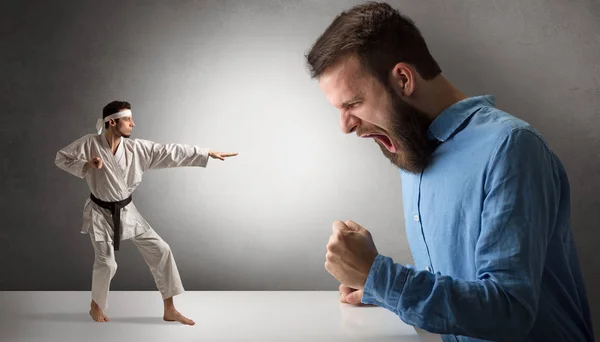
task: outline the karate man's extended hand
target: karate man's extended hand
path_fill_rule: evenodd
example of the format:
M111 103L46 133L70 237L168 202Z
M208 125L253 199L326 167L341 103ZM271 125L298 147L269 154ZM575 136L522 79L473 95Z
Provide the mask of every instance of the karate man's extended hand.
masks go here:
M209 156L216 159L225 160L224 158L230 157L238 155L238 153L233 153L215 152L211 152L213 151L209 152Z
M362 296L362 292L372 264L378 253L371 235L369 231L352 221L334 221L332 228L333 232L327 245L327 249L325 267L327 271L345 286L340 286L340 290L342 297L346 297L349 293L360 289L360 293L354 294L350 297L351 301L355 295L359 300Z
M103 166L103 162L101 158L97 157L94 157L89 163L88 161L89 166L90 166L97 169L101 169Z

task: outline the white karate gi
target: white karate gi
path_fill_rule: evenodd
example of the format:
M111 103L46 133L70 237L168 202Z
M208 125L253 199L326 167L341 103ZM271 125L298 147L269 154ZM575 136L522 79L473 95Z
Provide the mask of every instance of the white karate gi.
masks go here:
M190 145L178 144L161 144L146 140L122 138L114 156L105 135L89 134L75 141L57 152L55 162L58 167L80 178L85 178L92 194L102 201L115 202L128 198L142 181L143 173L147 170L188 166L207 167L209 149ZM132 201L121 210L121 241L131 239L141 253L152 273L157 287L164 299L177 295L184 291L173 255L168 244L156 233L138 211ZM92 298L103 311L108 307L107 300L110 284L117 268L113 246L113 221L109 210L100 207L88 197L84 206L81 233L90 235L95 252L92 281ZM84 167L85 163L96 157L102 158L103 168Z

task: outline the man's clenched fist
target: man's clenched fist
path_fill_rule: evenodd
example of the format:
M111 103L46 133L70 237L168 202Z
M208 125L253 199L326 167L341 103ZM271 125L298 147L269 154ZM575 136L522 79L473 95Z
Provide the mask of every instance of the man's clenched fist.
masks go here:
M372 264L378 253L369 231L352 221L335 221L332 228L333 232L327 245L327 250L325 266L326 270L342 284L350 288L361 290L363 289Z

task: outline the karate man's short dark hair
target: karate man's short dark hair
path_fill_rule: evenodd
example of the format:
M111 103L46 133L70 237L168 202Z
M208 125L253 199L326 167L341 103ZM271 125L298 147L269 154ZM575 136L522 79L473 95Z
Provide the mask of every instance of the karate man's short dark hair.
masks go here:
M125 101L113 101L109 103L103 108L103 118L118 112L125 109L131 109L131 104ZM105 129L108 129L108 122L105 122Z

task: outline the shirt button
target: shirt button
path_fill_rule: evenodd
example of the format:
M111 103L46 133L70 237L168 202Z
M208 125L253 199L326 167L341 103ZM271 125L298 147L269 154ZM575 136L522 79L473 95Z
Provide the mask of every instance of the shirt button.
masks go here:
M419 222L420 218L419 215L414 215L414 220L417 222Z

